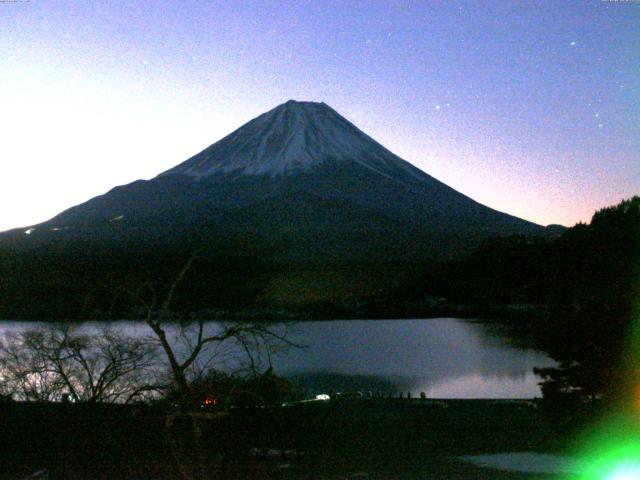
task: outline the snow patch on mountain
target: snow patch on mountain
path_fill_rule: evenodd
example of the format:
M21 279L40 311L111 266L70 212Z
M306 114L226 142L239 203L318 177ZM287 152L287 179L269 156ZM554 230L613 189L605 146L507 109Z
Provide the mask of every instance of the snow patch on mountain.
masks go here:
M313 102L299 102L291 100L268 112L264 113L198 154L161 175L180 174L198 178L221 173L231 173L243 175L285 175L300 171L304 171L328 161L354 161L386 177L391 177L391 169L399 167L412 175L417 176L417 169L395 155L364 133L326 104Z

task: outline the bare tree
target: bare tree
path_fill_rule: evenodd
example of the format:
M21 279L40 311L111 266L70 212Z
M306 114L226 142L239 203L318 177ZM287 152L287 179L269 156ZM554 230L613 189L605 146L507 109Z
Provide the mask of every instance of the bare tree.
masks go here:
M247 321L221 322L207 322L202 318L177 321L170 316L170 309L179 286L198 257L198 253L194 253L189 259L175 278L162 302L159 301L155 288L149 284L142 285L137 291L126 292L144 307L146 315L144 320L165 355L174 387L188 403L193 396L191 384L212 368L216 369L233 368L236 375L243 373L256 376L263 369L271 371L273 354L296 345L289 337L289 324L283 323L251 322Z
M82 331L81 327L64 324L56 324L16 333L7 333L0 343L0 388L4 394L10 394L20 399L30 401L60 401L66 396L74 401L126 403L148 397L161 388L158 378L159 372L155 347L143 338L127 336L112 329L104 328L94 332Z

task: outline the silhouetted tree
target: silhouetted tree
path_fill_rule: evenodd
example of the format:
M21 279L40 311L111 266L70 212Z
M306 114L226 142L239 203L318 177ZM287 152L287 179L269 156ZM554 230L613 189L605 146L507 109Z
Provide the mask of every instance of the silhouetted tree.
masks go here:
M638 346L633 327L640 291L640 197L634 197L615 206L603 209L595 213L589 225L580 224L570 229L560 238L556 247L559 251L561 278L555 281L561 285L573 308L564 314L551 317L538 334L541 344L559 363L558 367L541 369L536 371L542 378L542 390L546 398L555 401L571 400L583 403L601 399L609 401L626 394L626 386L630 377L636 378L640 364L637 352Z
M413 291L414 298L427 295L446 297L451 303L482 307L504 306L513 303L539 304L538 314L533 320L519 322L558 363L558 367L536 370L542 378L544 396L555 401L564 398L586 403L599 398L611 398L621 391L630 364L638 359L631 360L640 345L630 351L634 315L639 312L640 288L640 197L636 196L617 205L601 209L594 214L589 224L579 223L555 238L529 238L521 236L490 239L464 259L431 268L425 273L421 286Z
M295 345L289 338L289 329L286 323L277 324L255 321L213 322L207 323L205 319L186 317L177 320L172 314L171 308L180 285L198 258L198 251L189 259L176 276L163 300L159 302L156 290L150 283L142 285L136 292L129 292L144 308L146 313L144 321L163 352L168 364L174 391L178 393L183 407L193 407L195 398L192 383L200 378L210 369L232 369L236 375L244 373L254 376L260 375L262 369L271 367L271 358L274 353Z
M160 390L159 373L155 348L143 339L131 337L111 329L103 328L96 332L84 331L78 327L65 324L56 324L19 332L7 333L0 343L0 392L25 401L60 401L66 398L73 401L92 402L126 403L147 398Z

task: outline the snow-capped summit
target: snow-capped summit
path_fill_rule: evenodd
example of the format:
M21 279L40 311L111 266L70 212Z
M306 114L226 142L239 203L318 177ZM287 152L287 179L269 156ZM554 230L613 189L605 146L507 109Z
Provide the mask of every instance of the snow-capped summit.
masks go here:
M348 305L358 298L385 297L414 275L422 282L420 265L457 258L474 248L485 239L501 235L543 235L545 228L479 204L390 152L324 103L289 101L258 117L196 155L152 179L134 181L68 209L44 223L0 234L0 247L10 251L35 251L37 260L23 262L33 270L19 271L36 296L49 291L54 305L71 305L74 312L87 312L87 304L78 304L78 288L116 278L144 285L157 267L159 278L175 278L176 260L203 250L210 260L198 264L191 296L196 305L218 308L217 298L227 298L231 305L263 298L267 305L297 308L301 305L313 305L314 316L321 305ZM51 247L52 268L41 262L40 253ZM90 277L67 284L83 270L91 271ZM41 286L30 279L43 277L49 282ZM17 295L16 311L22 311L22 297ZM61 267L60 258L69 259L69 268ZM89 252L80 262L77 252ZM96 299L104 293L96 289Z
M121 186L61 213L47 222L20 232L19 236L30 243L69 240L82 240L137 243L169 242L175 244L241 239L266 252L278 261L350 263L364 261L415 261L419 259L449 258L468 250L483 239L496 235L541 234L542 227L481 205L405 161L382 146L324 103L289 101L259 116L191 158L150 180L140 180Z
M289 174L323 164L327 161L353 161L386 176L391 163L404 168L410 166L360 130L329 106L324 103L290 100L259 116L201 152L160 175L180 174L199 178L220 173L275 176Z

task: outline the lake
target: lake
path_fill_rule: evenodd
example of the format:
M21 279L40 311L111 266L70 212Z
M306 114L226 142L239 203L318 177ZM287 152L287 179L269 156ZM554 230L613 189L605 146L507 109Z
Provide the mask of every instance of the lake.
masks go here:
M276 373L291 378L304 385L311 394L358 390L393 394L410 392L414 397L423 392L430 398L503 398L516 399L540 396L539 379L533 374L533 368L551 366L555 364L545 353L519 345L514 347L496 326L472 321L449 318L445 319L313 321L295 323L291 328L290 339L305 347L289 349L274 356L272 362ZM137 335L147 334L147 327L141 322L117 322L87 323L89 329L107 324ZM0 324L0 333L34 327L33 323L5 321ZM209 321L208 328L213 330L217 323ZM227 357L234 352L226 352Z

